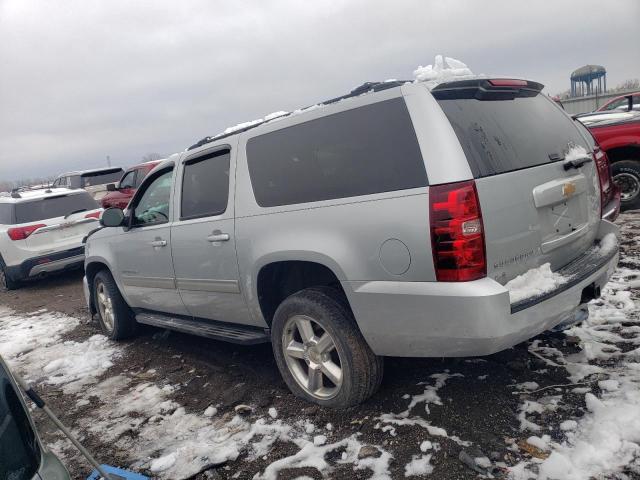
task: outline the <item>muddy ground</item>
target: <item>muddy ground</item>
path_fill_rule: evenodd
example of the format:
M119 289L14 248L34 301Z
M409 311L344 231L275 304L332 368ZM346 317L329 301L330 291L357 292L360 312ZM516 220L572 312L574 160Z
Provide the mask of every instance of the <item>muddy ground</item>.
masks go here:
M430 405L430 415L416 407L413 414L424 415L433 425L474 444L467 448L447 439L439 439L442 448L432 456L434 471L429 478L446 479L478 478L478 474L459 460L460 450L465 449L474 456L483 456L512 465L534 452L512 451L507 448L512 441L525 439L529 434L521 432L517 414L522 400L513 385L533 381L542 387L568 383L566 371L550 367L528 351L528 343L476 361L467 359L386 359L385 377L379 392L364 404L344 411L339 411L311 406L291 395L280 377L269 345L245 347L145 327L138 337L126 343L125 353L104 376L112 376L124 371L148 382L148 369L156 370L154 376L181 387L174 398L189 411L201 411L210 405L219 405L220 414L231 413L235 405L242 403L256 406L255 415L266 415L268 407L276 407L280 418L292 421L307 417L317 425L332 424L337 438L360 432L362 441L387 447L394 455L391 471L393 478L404 478L404 466L417 453L420 442L429 438L424 429L417 426L397 427L397 437L376 428L372 419L384 413L404 411L407 405L405 394L415 395L424 392L419 382L428 380L430 375L448 370L465 376L448 382L438 393L443 405ZM68 339L83 340L98 332L97 323L90 318L84 304L80 272L72 272L25 285L16 292L0 292L0 303L18 312L28 313L42 308L65 313L83 320L80 326L67 335ZM247 462L244 455L234 461L200 474L194 478L231 478L250 479L269 464L296 451L293 444L278 443L266 459ZM623 227L622 264L637 270L640 256L637 237L640 232L640 213L627 213L617 221ZM52 387L44 387L43 394L67 425L74 427L91 404L69 413L62 392ZM102 462L114 464L128 464L127 452L118 451L98 437L88 437L87 445ZM566 391L563 408L551 414L556 425L564 418L579 416L584 406L584 396ZM541 337L545 343L566 352L578 351L579 346L563 334L546 334ZM332 478L369 478L370 471L353 471L352 466L347 465L333 472ZM323 478L313 467L284 472L281 478L295 478L305 475L311 478ZM89 469L75 457L68 466L74 478L85 478ZM43 428L45 441L58 439L47 422L39 416L39 427ZM559 429L547 433L560 440L563 434Z

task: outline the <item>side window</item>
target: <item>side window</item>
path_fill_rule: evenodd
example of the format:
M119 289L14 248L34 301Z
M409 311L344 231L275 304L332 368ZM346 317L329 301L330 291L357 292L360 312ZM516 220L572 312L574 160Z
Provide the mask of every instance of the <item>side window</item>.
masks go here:
M148 184L141 196L136 203L133 213L132 224L134 226L154 225L168 222L169 218L171 187L172 183L173 169L160 173Z
M225 212L227 207L229 188L230 150L222 150L191 160L187 160L185 164L182 186L181 213L181 219L185 219L219 215Z
M137 171L133 170L128 172L124 175L120 181L120 187L121 189L130 188L134 188L136 185L135 176L136 178L136 172Z
M152 169L139 168L138 170L137 168L136 179L136 188L140 187L140 186L146 177L147 175L151 170Z
M0 366L0 460L0 479L29 480L36 474L39 467L40 453L37 441L26 413L11 382L1 363Z
M76 176L67 177L67 186L70 188L84 188L80 175L76 175Z
M412 122L403 98L396 98L337 113L252 138L247 143L247 155L250 178L257 203L264 207L304 203L422 187L427 185L426 171Z

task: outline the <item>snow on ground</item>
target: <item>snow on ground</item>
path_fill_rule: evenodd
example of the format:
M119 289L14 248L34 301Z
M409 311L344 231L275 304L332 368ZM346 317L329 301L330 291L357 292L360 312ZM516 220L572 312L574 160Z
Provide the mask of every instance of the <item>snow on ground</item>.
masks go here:
M572 383L588 385L593 388L574 388L573 393L584 394L584 415L579 418L564 420L558 425L541 425L533 421L533 417L561 406L563 395L543 395L535 400L526 399L520 408L521 429L539 432L526 440L541 450L550 450L547 459L520 463L510 471L514 479L549 479L580 480L588 478L604 478L626 470L640 474L640 347L640 328L629 323L638 323L636 303L629 288L629 280L638 277L638 271L619 268L603 292L603 298L589 304L590 316L588 321L565 332L580 339L581 352L565 356L558 349L542 345L540 341L533 342L529 350L546 359L550 365L564 367ZM556 442L540 432L559 430L563 432L564 441Z
M131 372L103 378L115 359L123 353L123 348L97 334L82 342L64 341L63 336L78 326L80 321L72 317L41 311L21 316L3 307L0 311L0 353L16 371L35 384L53 385L62 389L63 393L75 399L75 403L69 403L70 410L92 404L74 430L81 439L92 434L128 453L131 469L151 471L156 478L177 479L189 478L204 470L237 458L245 452L249 461L268 455L276 441L291 442L299 448L298 453L271 463L257 479L276 479L282 469L298 467L314 467L327 476L333 468L325 457L332 452L343 451L337 464L352 464L355 470L369 470L373 479L390 480L389 465L393 456L380 447L375 447L381 454L377 457L358 458L363 444L356 434L340 439L335 437L331 423L321 428L308 421L301 420L288 424L277 418L277 411L272 407L265 419L228 414L218 418L216 408L211 406L203 412L191 413L171 398L181 387L164 383L161 378L151 381L156 371L144 372L145 382ZM58 440L50 447L65 458L69 446L65 440Z

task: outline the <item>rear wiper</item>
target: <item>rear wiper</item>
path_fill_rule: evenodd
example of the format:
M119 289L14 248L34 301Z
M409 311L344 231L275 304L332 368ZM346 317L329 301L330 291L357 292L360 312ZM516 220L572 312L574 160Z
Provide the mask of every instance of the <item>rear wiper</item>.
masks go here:
M565 160L563 164L564 169L567 170L573 168L577 169L583 165L594 160L591 156L584 156L575 159L569 160Z
M82 212L87 211L87 208L83 208L71 212L64 216L64 219L66 219L72 215Z

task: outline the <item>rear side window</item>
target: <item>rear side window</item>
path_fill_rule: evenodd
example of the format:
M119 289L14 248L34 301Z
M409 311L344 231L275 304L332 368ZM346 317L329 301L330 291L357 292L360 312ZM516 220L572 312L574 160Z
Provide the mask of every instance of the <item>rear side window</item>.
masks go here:
M0 363L0 479L23 480L31 480L39 468L40 458L40 452L36 438L26 413L8 376Z
M541 93L531 96L518 97L508 100L480 100L472 98L439 99L438 102L451 123L469 162L472 172L476 178L499 174L549 163L551 154L563 156L569 148L570 143L587 147L584 139L570 118Z
M15 204L15 209L16 223L20 224L38 221L51 218L62 217L74 212L89 210L94 210L99 208L97 202L93 199L89 193L83 192L82 193L56 196L35 200L27 201Z
M13 205L6 203L0 203L0 224L5 225L10 225L14 223L13 212Z
M133 170L128 172L122 177L120 181L120 185L119 185L121 189L132 188L136 187L136 172L137 171Z
M116 169L118 170L103 172L87 173L82 175L80 188L106 184L115 183L119 181L123 173L123 169Z
M229 184L230 150L222 150L186 162L183 175L181 209L181 219L220 215L226 211L228 200Z
M247 142L247 156L250 176L256 200L260 206L265 207L304 203L422 187L428 184L424 165L413 126L403 99L397 98L331 115L253 138Z

